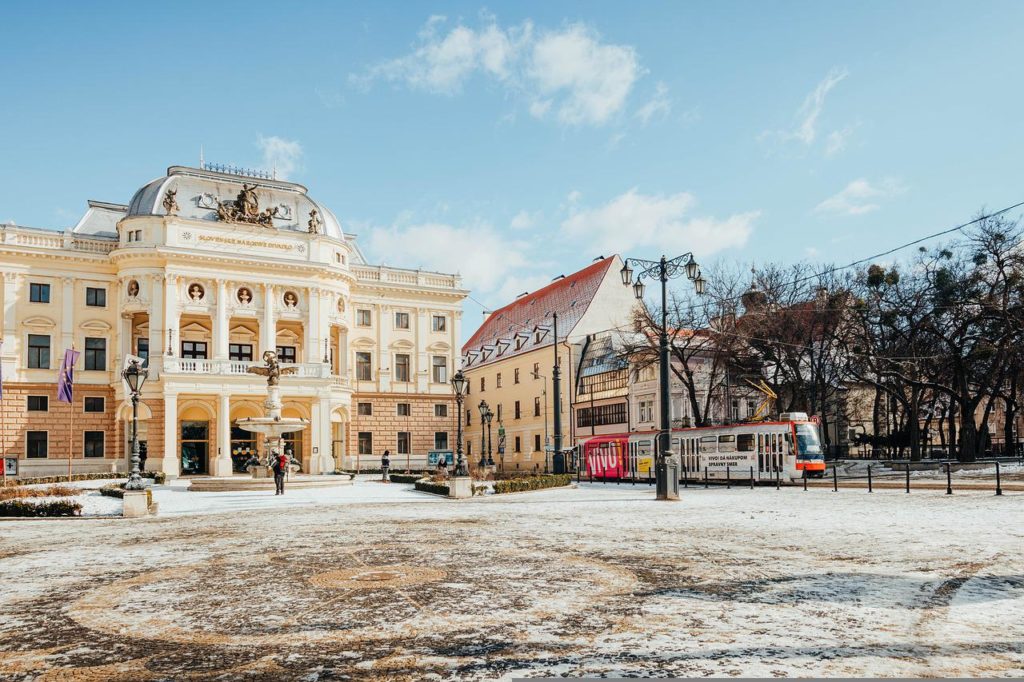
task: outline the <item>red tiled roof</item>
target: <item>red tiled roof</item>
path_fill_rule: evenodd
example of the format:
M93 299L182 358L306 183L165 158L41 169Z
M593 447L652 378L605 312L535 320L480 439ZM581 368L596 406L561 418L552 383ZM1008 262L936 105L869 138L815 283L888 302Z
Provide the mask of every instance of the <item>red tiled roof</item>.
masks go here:
M509 347L499 356L494 351L486 360L502 359L548 345L553 341L550 331L537 343L533 332L537 326L551 326L550 313L557 313L559 317L559 337L562 338L575 327L591 303L608 270L616 260L612 255L596 262L577 272L559 279L538 290L520 298L493 312L462 348L463 354L505 340L509 341ZM530 334L521 347L516 349L516 333Z

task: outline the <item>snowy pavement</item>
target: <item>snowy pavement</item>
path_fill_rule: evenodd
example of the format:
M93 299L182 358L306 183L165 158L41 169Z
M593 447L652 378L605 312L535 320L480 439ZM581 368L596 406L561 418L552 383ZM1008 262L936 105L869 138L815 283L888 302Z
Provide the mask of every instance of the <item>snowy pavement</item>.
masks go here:
M689 489L678 503L654 502L650 487L583 484L578 488L454 502L414 492L410 486L359 481L345 488L293 490L281 498L266 493L190 493L177 485L155 490L162 515L141 521L23 521L0 524L0 679L306 679L496 679L547 675L896 676L1024 676L1024 495L913 493L782 489Z

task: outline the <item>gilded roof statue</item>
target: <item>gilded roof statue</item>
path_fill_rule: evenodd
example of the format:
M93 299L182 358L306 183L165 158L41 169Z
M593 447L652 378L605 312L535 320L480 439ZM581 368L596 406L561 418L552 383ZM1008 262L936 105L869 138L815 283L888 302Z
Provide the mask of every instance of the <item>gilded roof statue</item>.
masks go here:
M260 225L266 227L273 227L273 219L277 216L279 209L275 207L260 211L258 196L255 191L256 185L250 185L243 183L242 188L233 202L218 202L217 213L218 219L222 221Z

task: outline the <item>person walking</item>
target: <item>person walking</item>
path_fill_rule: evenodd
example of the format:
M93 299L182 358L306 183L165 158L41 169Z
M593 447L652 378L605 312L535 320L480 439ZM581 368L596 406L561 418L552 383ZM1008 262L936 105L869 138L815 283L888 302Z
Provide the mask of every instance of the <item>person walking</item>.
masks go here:
M383 454L381 460L382 478L382 482L389 483L390 452L386 449Z
M284 483L290 458L285 454L281 453L276 456L272 464L272 468L274 475L275 486L276 490L275 495L284 495Z

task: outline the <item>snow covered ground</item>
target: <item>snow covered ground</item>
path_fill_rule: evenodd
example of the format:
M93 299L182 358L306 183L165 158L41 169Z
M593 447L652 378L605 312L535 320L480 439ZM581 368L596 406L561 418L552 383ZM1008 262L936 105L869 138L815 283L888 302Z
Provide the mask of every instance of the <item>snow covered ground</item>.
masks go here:
M548 675L895 676L1024 676L1024 494L957 494L776 489L688 489L679 503L655 502L648 486L584 484L578 488L452 501L362 479L347 488L293 490L281 498L269 493L188 493L181 484L155 490L162 515L141 521L25 521L0 523L0 679L165 679L207 675L277 679L498 679Z

